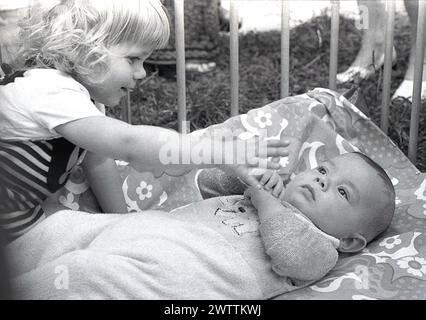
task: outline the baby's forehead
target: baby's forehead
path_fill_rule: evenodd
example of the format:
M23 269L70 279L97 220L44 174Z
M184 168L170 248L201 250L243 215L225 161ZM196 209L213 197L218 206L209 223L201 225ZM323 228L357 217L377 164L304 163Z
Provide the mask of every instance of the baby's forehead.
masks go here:
M321 162L323 164L328 164L332 168L339 169L344 168L348 168L352 171L359 171L359 170L372 172L376 172L376 170L364 159L359 155L355 153L345 153L347 154L342 154L329 159L326 159Z
M364 162L364 161L360 155L356 153L351 152L342 154L326 159L323 160L325 161L337 162L344 161L359 161Z
M360 189L363 190L365 186L374 184L375 188L366 188L372 193L376 195L382 193L388 193L388 188L385 182L376 168L369 163L360 155L353 153L346 153L324 161L319 165L327 165L328 169L331 170L334 175L353 184Z

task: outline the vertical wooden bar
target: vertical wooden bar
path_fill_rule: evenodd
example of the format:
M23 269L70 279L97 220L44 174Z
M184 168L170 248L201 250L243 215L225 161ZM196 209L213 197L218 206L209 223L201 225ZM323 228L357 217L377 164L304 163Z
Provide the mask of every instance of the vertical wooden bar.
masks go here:
M175 0L174 3L175 16L176 48L176 63L177 85L178 96L177 100L178 104L178 128L179 132L183 133L187 133L186 116L186 84L185 55L184 12L184 0Z
M339 22L340 18L339 16L340 6L340 2L337 0L333 0L332 3L331 29L330 50L330 56L329 79L329 88L332 90L336 90L337 86L336 85L336 80L338 61L338 48L339 26Z
M417 155L418 134L419 126L419 115L421 103L421 92L425 47L426 10L426 1L419 1L418 21L417 30L415 56L414 75L413 98L410 127L410 134L408 154L409 159L415 164Z
M2 74L4 73L1 67L2 61L3 61L2 57L1 44L0 46L0 79L2 78Z
M282 0L282 4L281 37L281 98L286 98L289 94L289 75L290 69L289 65L290 57L290 41L289 22L290 18L289 14L290 0Z
M389 115L389 110L391 87L392 63L393 44L394 32L395 10L395 0L386 0L386 10L387 18L385 38L385 59L384 64L383 87L382 95L381 118L381 127L382 131L386 134L388 133L389 121L388 119Z
M239 51L238 34L239 30L238 25L238 11L236 1L238 0L231 0L230 3L230 55L231 89L231 109L230 111L231 117L239 114Z

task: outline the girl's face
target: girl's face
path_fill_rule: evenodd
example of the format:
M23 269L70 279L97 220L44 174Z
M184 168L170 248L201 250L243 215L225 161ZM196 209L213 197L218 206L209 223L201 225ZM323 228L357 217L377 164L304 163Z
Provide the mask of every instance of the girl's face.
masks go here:
M110 48L110 55L109 59L110 63L110 69L107 75L99 74L99 76L104 79L99 83L87 85L85 86L88 90L92 99L107 106L112 107L118 105L122 97L126 95L128 90L133 90L136 85L136 80L145 78L146 73L143 67L143 62L153 51L144 49L141 45L121 44Z

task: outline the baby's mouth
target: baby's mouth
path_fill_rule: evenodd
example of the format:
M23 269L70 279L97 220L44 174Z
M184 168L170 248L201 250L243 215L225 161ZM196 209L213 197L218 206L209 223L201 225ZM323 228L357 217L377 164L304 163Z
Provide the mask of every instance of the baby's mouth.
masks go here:
M311 187L313 186L307 185L303 185L302 188L306 189L310 194L313 200L315 201L315 192L313 188Z

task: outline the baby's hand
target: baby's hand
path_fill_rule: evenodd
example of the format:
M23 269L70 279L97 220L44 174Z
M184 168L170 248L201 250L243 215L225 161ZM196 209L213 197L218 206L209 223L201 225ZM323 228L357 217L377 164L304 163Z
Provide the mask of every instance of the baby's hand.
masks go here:
M281 200L283 199L284 195L284 190L285 192L283 181L281 177L276 171L268 170L261 176L260 180L260 184L263 185L265 190L270 191L271 194L275 197Z
M271 203L271 199L274 199L272 195L263 189L256 187L252 186L248 188L247 188L244 194L244 197L249 200L250 200L254 207L255 207L259 210L263 207L267 206Z
M281 201L273 196L273 195L265 190L254 187L249 187L244 194L245 197L250 200L253 206L257 209L257 213L259 217L260 222L262 223L267 220L273 217L282 213L283 207Z

